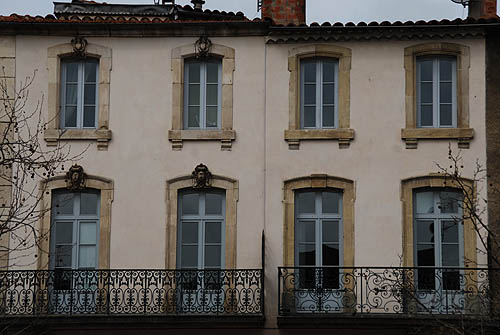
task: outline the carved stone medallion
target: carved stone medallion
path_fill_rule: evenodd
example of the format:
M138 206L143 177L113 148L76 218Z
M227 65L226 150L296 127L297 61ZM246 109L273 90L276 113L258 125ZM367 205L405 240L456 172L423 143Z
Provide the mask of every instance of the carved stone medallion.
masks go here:
M82 57L82 58L86 56L86 48L88 43L86 39L85 38L80 36L76 36L71 42L73 49L73 55L76 57Z
M67 189L71 191L79 191L85 188L85 184L86 176L84 172L83 167L75 164L69 170L66 174L66 181L65 179Z
M207 166L203 164L199 164L194 170L192 173L193 188L207 188L211 187L211 183L212 175Z
M205 58L209 57L211 52L212 44L211 40L205 35L199 38L195 43L195 52L196 58Z

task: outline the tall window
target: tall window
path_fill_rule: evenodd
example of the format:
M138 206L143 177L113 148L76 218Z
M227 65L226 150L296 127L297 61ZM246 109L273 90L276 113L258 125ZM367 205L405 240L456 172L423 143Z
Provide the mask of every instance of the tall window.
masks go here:
M316 58L312 59L301 60L301 128L321 129L324 128L338 128L338 115L337 111L338 107L338 60L326 58Z
M456 57L442 56L435 56L433 57L422 57L417 59L417 109L418 127L443 128L457 128L457 102Z
M222 89L221 80L222 64L220 60L209 60L205 61L191 60L185 61L185 74L184 115L184 129L216 129L220 128L221 122L221 97Z
M67 59L61 60L61 128L96 128L98 116L98 60L94 59L77 60Z
M424 190L414 192L415 210L414 218L415 259L418 270L418 288L425 290L443 289L448 290L456 290L460 288L459 267L464 267L464 244L461 201L462 197L459 192L443 189L439 191ZM443 270L435 270L436 267Z

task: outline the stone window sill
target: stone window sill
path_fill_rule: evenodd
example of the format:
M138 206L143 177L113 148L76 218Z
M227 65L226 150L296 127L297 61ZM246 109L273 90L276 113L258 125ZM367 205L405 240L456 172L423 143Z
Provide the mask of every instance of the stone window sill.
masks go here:
M47 146L56 146L58 141L65 140L93 140L97 141L97 146L98 150L107 150L109 141L112 139L112 134L111 130L107 129L47 129L44 134L44 138L47 143Z
M236 132L233 130L169 130L168 134L168 138L172 143L172 149L176 151L182 150L183 145L183 141L221 141L221 151L231 151L232 147L232 143L236 138Z
M289 150L298 150L300 145L300 140L337 140L339 143L339 148L344 149L349 147L351 142L354 138L354 130L346 128L340 128L336 129L297 129L285 130L284 136L289 145Z
M405 140L407 149L416 149L418 145L418 140L437 139L453 139L458 140L458 147L461 148L468 149L470 146L470 142L474 136L474 130L471 128L403 128L401 131L401 136L403 140Z

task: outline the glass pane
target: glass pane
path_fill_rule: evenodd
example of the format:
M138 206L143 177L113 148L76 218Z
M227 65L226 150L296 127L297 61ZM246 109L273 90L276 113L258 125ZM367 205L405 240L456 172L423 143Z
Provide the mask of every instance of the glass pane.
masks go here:
M424 242L430 243L428 242L433 243L435 242L434 233L434 221L423 221L419 220L418 222L417 220L417 243L426 243Z
M64 123L65 127L76 127L77 121L77 108L76 106L72 107L66 106L65 111L65 118Z
M79 251L79 268L95 268L96 266L96 247L94 246L80 246Z
M63 193L65 194L60 194L56 195L55 200L55 207L56 215L73 215L73 193Z
M314 106L310 106L308 107L304 107L304 127L315 127L316 125L316 107Z
M194 107L190 106L188 109L188 127L192 127L197 128L200 126L200 108L198 107Z
M335 107L333 106L323 106L323 127L334 127L335 125Z
M338 266L339 264L340 255L339 250L339 245L337 244L323 244L322 247L323 266Z
M324 84L323 87L323 104L333 104L336 102L334 101L335 95L335 85L333 84Z
M205 203L205 214L210 215L222 215L222 198L223 198L221 194L208 193L206 194Z
M440 103L452 103L452 83L446 82L441 82L440 85Z
M218 85L216 84L208 84L206 88L207 90L206 103L207 105L216 106L218 103Z
M190 62L192 63L188 63L189 71L188 69L189 73L188 83L200 83L200 63L196 62Z
M440 125L443 126L452 126L452 105L450 104L441 104L440 107Z
M339 289L340 287L340 270L337 268L326 268L321 270L322 278L322 287L325 289ZM344 307L346 306L345 304Z
M339 213L339 199L340 201L339 193L333 192L322 192L322 213L332 213L336 214Z
M432 105L421 105L421 126L433 126L433 109Z
M459 290L460 288L460 272L458 271L443 270L443 288L446 290Z
M316 103L316 85L314 84L305 84L304 87L304 104L307 105L315 105Z
M433 101L433 83L431 82L422 82L421 84L420 97L420 102L423 103L432 103Z
M216 106L212 106L214 107L206 107L206 127L211 128L218 127L218 107Z
M205 242L208 243L221 243L221 223L219 222L207 222L205 225Z
M331 61L323 61L323 82L334 82L335 80L335 62Z
M85 82L96 82L97 66L97 62L85 62Z
M445 243L458 243L459 239L459 234L458 225L459 224L452 221L446 221L442 222L442 242Z
M448 266L457 267L460 265L459 262L459 246L454 244L452 245L442 245L442 265L444 266Z
M94 84L85 84L84 91L84 104L87 105L96 105L96 85Z
M316 289L316 269L314 268L303 268L298 270L295 274L295 276L298 276L298 281L296 277L295 280L300 285L298 285L300 289Z
M66 81L69 82L78 82L78 63L76 62L64 62L64 63L66 66Z
M197 215L199 212L199 194L197 193L193 193L191 194L184 194L182 197L182 214L193 215Z
M303 69L304 73L303 74L304 82L311 83L315 83L316 81L316 69L317 67L316 62L307 62L306 64L305 62Z
M65 100L66 105L77 105L77 97L78 85L76 84L67 84L66 87L66 102Z
M85 192L84 194L82 191L81 195L80 208L80 214L85 215L96 215L97 213L99 195L96 193L89 193Z
M73 240L73 223L71 222L57 222L56 225L56 244L71 244Z
M207 83L213 83L217 84L218 82L219 63L214 63L211 62L207 63Z
M299 247L299 262L298 266L315 266L316 264L316 254L315 245L311 244L300 244Z
M72 246L62 245L57 245L56 247L55 258L56 256L55 263L55 267L71 267L72 265Z
M298 213L315 213L315 200L316 196L315 192L301 192L297 194L298 209Z
M420 66L420 80L423 81L432 81L433 79L433 61L431 60L419 60L418 62Z
M209 245L211 246L205 246L205 266L208 267L220 267L221 265L221 246L219 245L215 246Z
M189 84L189 88L188 97L189 97L188 104L192 106L199 106L200 104L200 84Z
M196 222L183 222L182 225L182 243L198 243L198 236L199 238L198 229L198 223Z
M421 214L434 213L434 193L432 192L417 192L416 195L416 210L417 214Z
M84 222L80 223L80 238L79 243L82 244L96 244L97 242L97 226L95 222Z
M441 59L440 62L440 80L443 81L451 81L452 79L452 65L453 61L449 59Z
M430 244L419 244L417 247L417 266L434 266L435 262L434 245Z
M440 206L439 206L441 213L458 213L459 209L459 202L461 201L461 197L459 193L453 192L441 192L440 195Z
M85 106L84 109L84 115L83 126L86 127L94 127L95 129L96 123L96 117L95 119L96 114L95 111L96 107L94 106Z
M435 271L432 269L419 269L415 271L417 271L418 285L418 289L425 290L434 290L435 288L435 282L436 278Z
M198 266L198 246L188 246L184 245L182 246L181 255L181 267L184 268L197 268Z
M338 243L339 241L339 222L337 221L323 221L322 224L322 233L323 243L332 242Z
M315 222L313 221L299 221L298 227L299 229L297 239L299 243L306 242L313 243L316 241L315 228Z

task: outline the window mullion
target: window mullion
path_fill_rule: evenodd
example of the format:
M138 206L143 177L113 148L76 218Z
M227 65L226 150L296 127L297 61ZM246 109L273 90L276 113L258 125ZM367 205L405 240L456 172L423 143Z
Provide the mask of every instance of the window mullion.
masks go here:
M206 126L206 108L207 104L206 97L206 88L207 82L206 78L207 70L207 64L206 62L202 62L200 68L200 115L200 128L205 130Z
M323 62L320 60L317 61L316 72L316 128L320 129L323 127L322 120L322 93L323 89L322 85L323 79L322 72L323 66Z
M435 58L433 61L433 121L434 127L439 128L440 124L439 119L440 121L439 114L440 107L439 92L440 85L439 78L439 58Z
M205 242L205 228L206 220L202 219L199 222L199 227L198 260L198 269L204 269L205 264L204 263L205 245L204 240ZM205 218L205 193L200 193L199 198L199 211L201 218Z
M84 62L80 60L78 67L78 84L77 117L77 128L83 128L83 114L84 92Z

